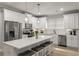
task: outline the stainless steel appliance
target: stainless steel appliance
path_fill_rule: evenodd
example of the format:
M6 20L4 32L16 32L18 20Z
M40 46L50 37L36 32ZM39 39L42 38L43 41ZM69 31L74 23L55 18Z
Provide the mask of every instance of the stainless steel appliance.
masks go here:
M4 41L8 41L18 39L22 38L22 32L21 23L10 21L5 21L4 24Z
M29 36L27 37L32 37L33 35L33 33L32 24L28 23L25 23L25 27L23 33L24 34Z
M63 46L66 47L66 35L58 35L58 44L59 46Z

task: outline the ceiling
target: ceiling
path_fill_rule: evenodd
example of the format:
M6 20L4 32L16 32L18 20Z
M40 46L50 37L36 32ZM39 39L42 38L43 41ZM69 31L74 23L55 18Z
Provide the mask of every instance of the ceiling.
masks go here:
M67 11L77 9L79 9L79 2L40 2L40 14L43 15L50 15L62 13L62 11L60 11L60 8L64 8L63 12L64 11ZM14 8L16 8L23 11L27 11L36 15L38 14L38 11L37 2L0 2L0 4L2 4L13 7Z

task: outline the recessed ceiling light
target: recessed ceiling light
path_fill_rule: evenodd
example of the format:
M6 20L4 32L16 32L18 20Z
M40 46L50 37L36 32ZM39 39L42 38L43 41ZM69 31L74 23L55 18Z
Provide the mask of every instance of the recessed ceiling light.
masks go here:
M60 11L63 11L64 9L65 8L60 8Z

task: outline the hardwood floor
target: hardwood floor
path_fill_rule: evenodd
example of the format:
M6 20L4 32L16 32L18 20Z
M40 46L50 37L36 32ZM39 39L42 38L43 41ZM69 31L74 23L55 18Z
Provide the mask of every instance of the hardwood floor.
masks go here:
M51 52L47 55L50 56L79 56L79 49L75 48L66 47L56 46L58 45L53 45L52 48ZM2 53L0 49L0 56L4 55Z
M4 55L3 54L1 48L0 51L0 56Z
M79 52L77 48L70 48L70 47L61 47L61 46L57 46L55 45L53 46L53 48L52 48L53 50L48 54L49 56L78 56L79 55ZM53 48L54 48L54 49Z

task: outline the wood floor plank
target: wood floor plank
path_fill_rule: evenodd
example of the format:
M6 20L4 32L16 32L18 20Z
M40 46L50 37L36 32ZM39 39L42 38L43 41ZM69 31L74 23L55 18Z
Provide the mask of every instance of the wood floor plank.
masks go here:
M52 50L49 54L49 56L78 56L79 54L79 52L77 48L64 47L58 46L53 46L54 50Z

